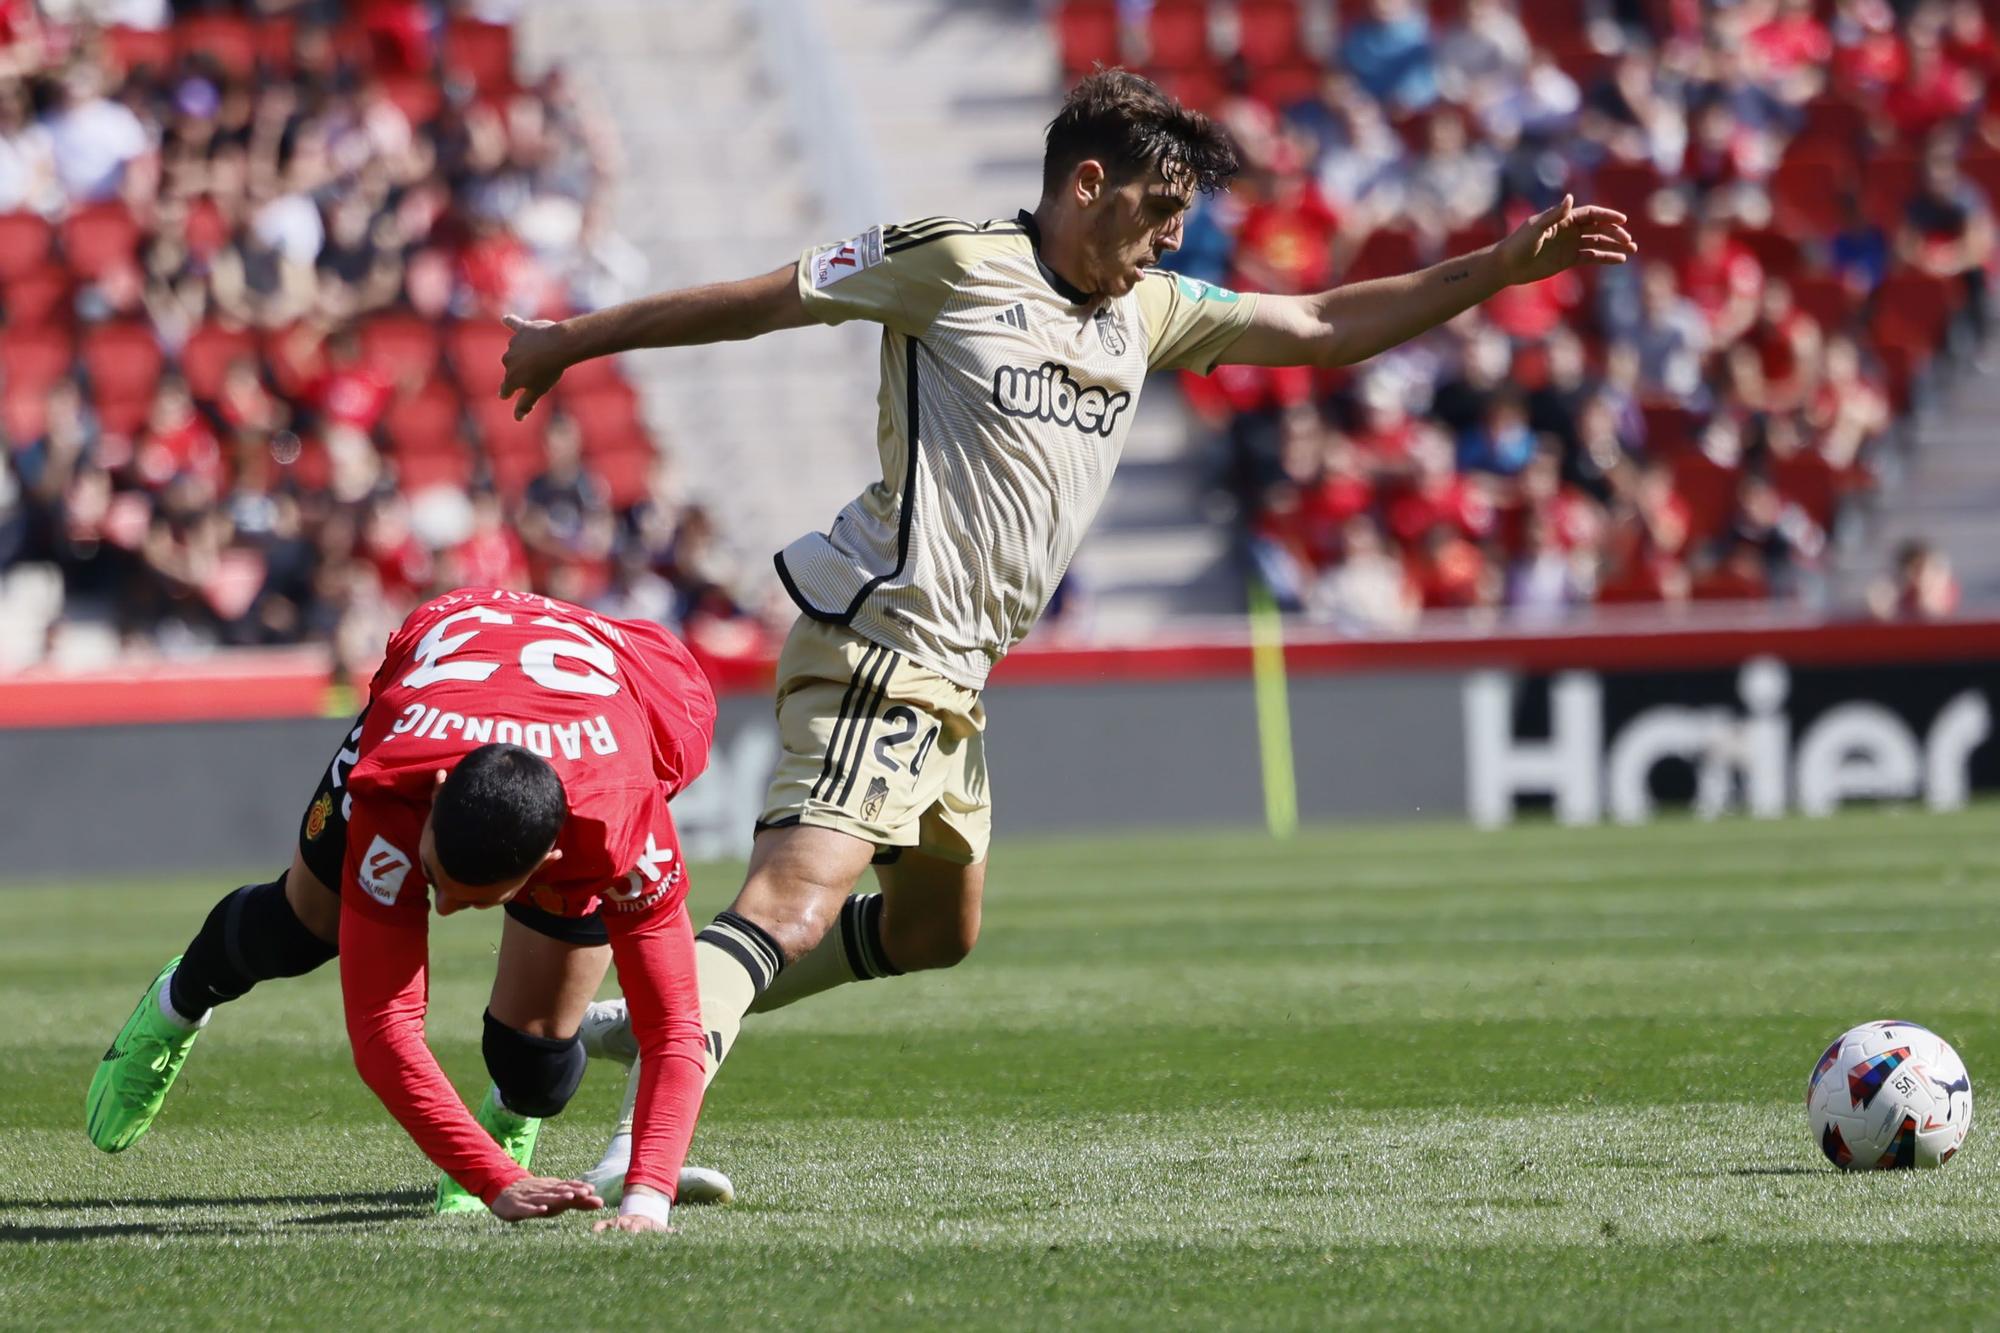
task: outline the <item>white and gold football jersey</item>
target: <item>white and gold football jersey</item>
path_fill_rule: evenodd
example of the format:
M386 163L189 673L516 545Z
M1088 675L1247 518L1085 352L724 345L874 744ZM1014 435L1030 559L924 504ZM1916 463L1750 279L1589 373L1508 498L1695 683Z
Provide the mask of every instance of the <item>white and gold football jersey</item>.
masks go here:
M860 317L883 325L878 445L884 475L840 512L830 530L800 537L775 557L780 578L803 613L895 649L969 689L981 689L991 667L1026 634L1050 598L1100 505L1129 430L1145 374L1155 369L1209 370L1250 320L1257 299L1154 269L1125 297L1088 299L1039 261L1034 220L1025 212L1014 219L976 223L942 217L871 230L840 245L811 249L798 262L798 290L810 316L829 325Z

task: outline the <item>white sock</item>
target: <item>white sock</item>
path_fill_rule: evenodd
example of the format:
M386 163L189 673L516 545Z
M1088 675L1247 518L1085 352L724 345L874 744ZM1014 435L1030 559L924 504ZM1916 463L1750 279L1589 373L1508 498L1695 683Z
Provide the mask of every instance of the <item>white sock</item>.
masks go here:
M171 1003L171 973L167 983L159 987L157 1008L167 1022L184 1031L197 1030L205 1026L214 1010L205 1010L199 1017L190 1018L178 1012Z

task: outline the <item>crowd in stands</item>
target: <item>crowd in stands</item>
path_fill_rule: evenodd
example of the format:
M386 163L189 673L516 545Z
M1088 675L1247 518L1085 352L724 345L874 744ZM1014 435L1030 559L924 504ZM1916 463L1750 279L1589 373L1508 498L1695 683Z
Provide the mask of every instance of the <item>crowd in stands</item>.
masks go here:
M560 71L520 82L504 0L445 5L414 0L267 0L169 5L163 0L0 0L0 581L27 570L59 581L65 610L41 645L9 644L14 663L63 653L62 636L94 621L114 648L176 651L220 644L334 643L347 664L367 662L407 610L432 591L470 582L531 589L696 631L736 620L735 570L708 517L679 494L674 471L640 423L635 392L610 362L578 367L526 424L498 396L504 313L551 318L620 298L643 274L604 221L616 155L607 124Z
M1067 68L1126 62L1222 120L1238 140L1247 168L1232 191L1202 199L1169 266L1226 286L1292 293L1401 272L1487 244L1566 194L1628 213L1638 262L1512 289L1433 334L1349 372L1231 368L1183 380L1188 401L1230 440L1227 474L1254 564L1281 601L1358 632L1406 630L1430 609L1545 623L1592 604L1781 598L1816 606L1826 600L1831 551L1897 463L1911 402L1976 349L1987 327L1995 239L1989 192L2000 188L2000 106L1988 107L2000 48L1981 0L1064 0L1053 12ZM1877 596L1886 614L1933 614L1952 594Z

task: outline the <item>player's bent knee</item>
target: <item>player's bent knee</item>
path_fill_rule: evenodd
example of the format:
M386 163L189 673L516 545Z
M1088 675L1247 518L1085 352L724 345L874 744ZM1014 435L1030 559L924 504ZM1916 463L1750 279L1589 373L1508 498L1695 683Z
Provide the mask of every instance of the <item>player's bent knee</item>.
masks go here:
M533 1036L498 1021L489 1010L485 1015L482 1047L487 1069L505 1107L519 1115L546 1118L559 1114L576 1092L588 1061L582 1043L576 1036L564 1039Z

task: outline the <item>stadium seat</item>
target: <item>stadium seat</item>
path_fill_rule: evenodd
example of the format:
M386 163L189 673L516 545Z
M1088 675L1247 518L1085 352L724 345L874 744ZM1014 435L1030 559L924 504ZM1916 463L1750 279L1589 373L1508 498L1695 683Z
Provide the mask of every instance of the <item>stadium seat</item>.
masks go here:
M657 460L657 454L643 437L636 437L619 448L593 453L590 457L590 467L600 475L608 487L613 508L623 510L643 499L649 490L651 473Z
M1915 269L1903 268L1889 274L1877 290L1869 326L1871 337L1878 343L1899 343L1926 357L1942 347L1950 318L1960 302L1957 289L1950 281Z
M1649 215L1651 198L1661 187L1662 181L1657 169L1647 163L1604 162L1595 170L1591 191L1591 202L1610 207L1636 220L1643 220Z
M68 270L58 264L47 264L0 284L0 317L8 326L20 328L38 328L51 325L67 326L73 318L74 282Z
M1838 232L1844 223L1843 196L1854 192L1852 171L1837 158L1819 153L1790 153L1785 156L1770 178L1775 227L1803 239L1824 239Z
M440 355L440 336L436 326L418 315L392 311L368 317L359 327L359 340L364 358L379 371L397 380L409 377L428 380L436 374Z
M1340 279L1343 283L1395 276L1412 272L1421 266L1415 239L1409 232L1390 228L1381 228L1370 233Z
M122 202L105 202L81 207L62 223L61 232L64 255L68 265L81 277L93 280L116 266L135 262L141 232L127 207Z
M1443 255L1448 256L1462 255L1499 241L1508 233L1502 220L1495 216L1451 230L1443 242ZM1648 241L1650 246L1651 237L1649 232Z
M1787 233L1779 230L1767 229L1742 229L1733 233L1735 239L1744 245L1756 258L1767 274L1791 280L1800 268L1801 251L1797 240Z
M509 502L517 501L530 481L546 467L546 456L537 450L512 453L487 454L484 459L487 474L494 488Z
M1697 449L1690 449L1675 458L1672 464L1676 490L1688 506L1691 541L1699 542L1713 537L1722 531L1734 509L1740 478L1740 469L1719 464Z
M504 375L501 359L512 333L503 325L489 320L466 320L448 326L443 333L444 358L471 400L496 396Z
M122 73L149 68L163 73L173 65L175 56L174 41L171 31L115 26L104 31L104 46L105 58L114 71Z
M1809 101L1804 108L1804 122L1793 144L1837 153L1851 160L1863 142L1867 127L1867 115L1862 107L1838 94L1822 94Z
M1768 476L1772 484L1785 498L1798 505L1824 529L1832 528L1839 502L1848 486L1849 479L1816 450L1806 450L1787 457L1771 459Z
M259 17L254 27L258 58L265 68L275 72L288 74L295 67L298 20L287 16L264 15Z
M1313 63L1301 40L1300 13L1296 0L1239 0L1236 10L1238 25L1238 55L1253 71Z
M122 396L150 394L160 375L165 359L152 329L143 320L106 321L83 331L79 348L82 365L99 394Z
M1701 424L1700 414L1691 409L1674 403L1646 403L1642 409L1646 430L1646 452L1653 457L1670 458L1692 450Z
M469 452L461 447L399 453L392 459L399 489L409 494L438 486L448 486L463 490L470 488L474 471L473 460Z
M1247 90L1250 96L1272 108L1280 111L1316 97L1324 74L1321 66L1306 61L1297 61L1255 70L1250 76Z
M32 386L37 393L70 371L74 359L74 345L70 334L63 329L10 327L0 329L0 376L10 392Z
M259 53L259 40L252 21L242 16L224 13L193 14L178 19L173 30L179 54L184 58L204 57L212 61L229 77L240 80L250 78L254 73Z
M2000 153L1990 149L1980 149L1967 152L1961 162L1961 168L1965 175L1985 193L1990 208L2000 211Z
M1519 7L1519 19L1535 46L1554 48L1575 34L1578 27L1578 13L1575 0L1521 0Z
M484 94L504 93L512 88L514 81L514 61L512 32L509 26L459 18L448 21L444 31L442 47L442 63L447 72L466 76Z
M42 435L46 422L46 395L40 391L16 391L10 387L0 399L0 429L4 429L6 440L17 448L37 440Z
M541 406L524 421L515 421L513 414L513 404L490 395L474 395L469 398L467 407L480 443L489 458L501 455L515 456L529 454L538 457L543 453L549 411Z
M1587 95L1608 75L1616 59L1614 54L1600 49L1586 33L1573 26L1568 33L1548 44L1548 49L1558 67L1571 77Z
M0 281L8 281L39 269L48 259L54 243L54 233L49 223L38 215L26 212L0 214Z
M1794 301L1800 309L1813 318L1828 333L1839 331L1849 324L1860 304L1858 295L1837 275L1806 272L1798 274L1793 280Z
M1065 0L1056 14L1057 37L1063 70L1071 78L1087 73L1097 64L1112 66L1122 63L1120 23L1115 0Z
M635 393L622 383L613 386L581 391L558 392L559 408L574 420L581 435L586 453L617 446L637 431L642 431Z
M1221 67L1211 62L1175 69L1154 69L1151 75L1159 86L1186 106L1212 114L1216 113L1228 96L1229 83Z
M1891 231L1901 224L1909 202L1915 193L1919 175L1919 161L1915 151L1899 147L1885 147L1871 154L1860 174L1862 208L1866 218Z
M436 452L450 445L456 448L462 444L460 425L461 402L457 391L451 384L432 379L420 387L401 395L392 403L383 419L383 435L391 451L397 454Z
M398 107L413 126L424 126L435 120L443 104L443 91L434 80L426 76L409 74L390 74L382 77L383 90L388 99Z
M1156 0L1146 23L1151 63L1165 68L1180 68L1207 63L1211 58L1209 39L1210 17L1207 0Z
M1869 350L1882 367L1891 408L1899 415L1908 413L1914 404L1916 386L1922 358L1908 347L1895 343L1872 345Z
M241 357L257 358L257 340L249 331L210 321L199 328L190 337L180 352L180 368L193 396L199 400L213 399L219 391L229 365Z

